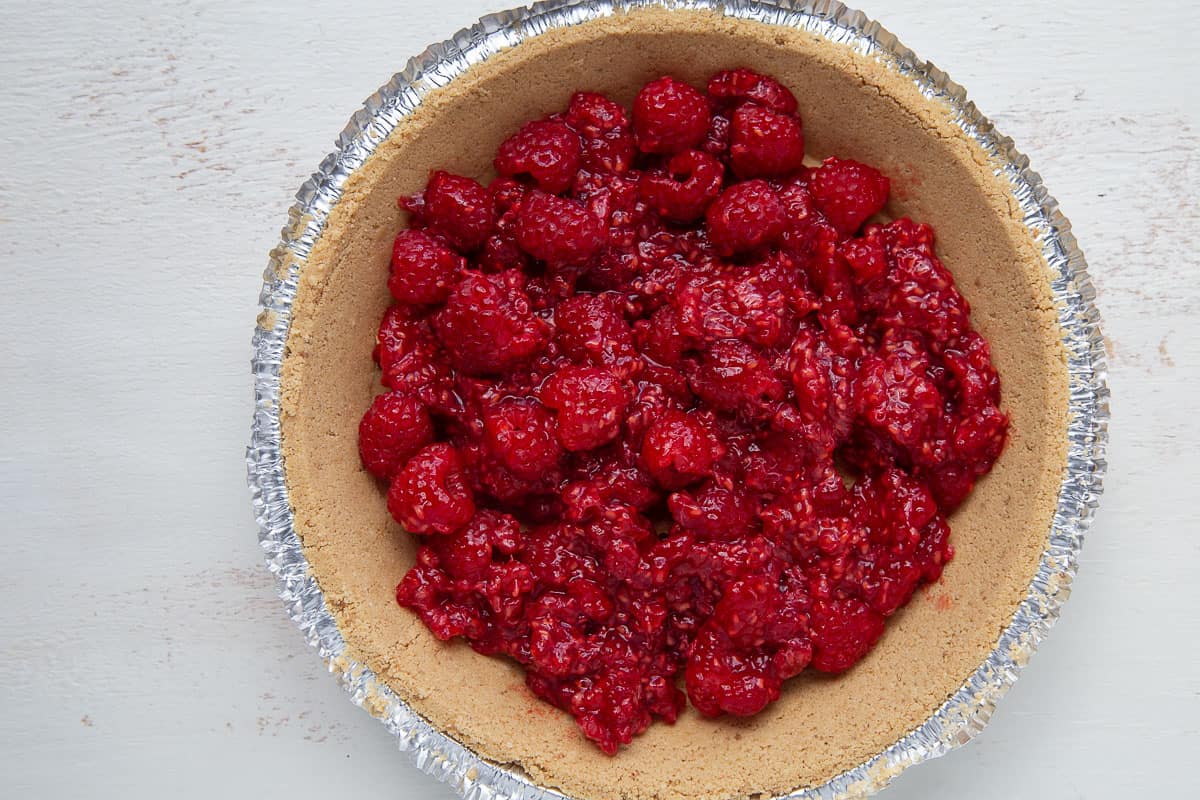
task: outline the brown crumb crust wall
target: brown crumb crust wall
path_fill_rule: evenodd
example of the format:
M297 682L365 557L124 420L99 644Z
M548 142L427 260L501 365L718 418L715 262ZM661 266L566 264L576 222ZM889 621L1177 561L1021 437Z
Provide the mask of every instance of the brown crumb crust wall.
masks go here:
M743 797L816 785L876 754L925 720L982 662L1023 597L1044 548L1066 457L1067 378L1046 267L1019 216L1018 207L986 156L951 122L948 109L923 97L911 82L875 61L811 34L694 11L643 10L544 34L484 62L428 98L350 179L301 275L283 370L282 425L289 492L304 550L353 657L366 664L427 720L489 759L519 766L539 783L588 800ZM525 120L562 109L575 89L601 90L628 104L643 82L670 73L701 86L712 71L744 65L776 76L799 97L810 155L854 157L879 167L894 180L889 212L934 224L940 253L973 307L973 323L991 341L1012 423L1011 442L995 469L951 520L956 557L940 583L921 591L892 619L878 647L851 672L835 679L807 673L787 683L781 700L751 720L705 720L689 709L675 726L656 724L613 759L603 755L579 734L569 716L537 700L524 688L521 669L505 660L480 656L461 643L440 644L414 616L394 603L394 587L413 560L414 543L386 514L381 488L360 467L356 449L357 422L380 385L371 356L375 327L389 300L385 285L391 241L402 224L394 200L421 188L430 169L443 168L487 180L494 147Z

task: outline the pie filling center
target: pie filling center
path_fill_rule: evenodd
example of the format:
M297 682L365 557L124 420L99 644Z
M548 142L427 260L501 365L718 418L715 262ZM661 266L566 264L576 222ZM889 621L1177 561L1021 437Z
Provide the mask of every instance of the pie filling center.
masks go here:
M629 110L598 93L578 92L564 112L529 122L499 146L491 185L438 170L422 192L399 201L412 220L394 241L388 287L394 301L379 326L376 355L385 388L362 417L358 444L364 466L387 485L387 509L422 546L395 593L441 640L462 637L478 652L517 660L533 693L573 715L584 735L611 754L658 718L671 724L688 701L703 715L755 715L779 697L782 683L808 667L831 674L849 669L875 645L891 615L954 556L947 518L1000 456L1009 427L987 341L971 328L968 304L935 252L933 229L906 218L885 221L890 181L872 166L835 157L806 166L802 123L791 91L771 77L735 68L713 75L703 91L669 76L648 83Z

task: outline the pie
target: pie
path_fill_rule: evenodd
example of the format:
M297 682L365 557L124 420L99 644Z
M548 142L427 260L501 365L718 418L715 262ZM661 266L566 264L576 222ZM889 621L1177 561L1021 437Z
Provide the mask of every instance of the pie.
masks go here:
M925 720L978 667L1024 596L1045 544L1066 456L1066 372L1047 268L1021 220L1014 197L985 154L950 120L950 112L886 66L811 34L697 12L641 10L543 34L488 59L428 97L351 177L301 275L282 372L282 432L289 493L304 551L353 658L365 664L433 725L492 761L517 766L539 784L582 798L710 798L781 793L819 784L878 753ZM909 217L937 229L937 252L972 308L971 324L991 346L1009 426L1005 453L971 491L949 504L954 556L940 576L890 617L881 639L852 669L825 658L831 676L805 671L778 686L770 704L706 701L706 712L758 712L751 716L704 716L686 707L672 725L654 724L614 756L605 755L579 735L571 718L535 697L514 661L480 656L460 640L440 641L416 615L396 605L396 584L417 559L416 542L389 515L382 485L359 460L359 422L381 388L371 353L389 304L389 264L397 234L411 220L396 209L396 197L421 197L431 170L491 181L493 153L527 122L566 109L577 89L601 92L629 108L644 85L668 75L697 86L735 65L775 77L798 98L806 157L829 165L872 164L892 180L885 218ZM570 367L544 402L562 417L573 391L611 392L594 367ZM486 372L501 368L471 340L470 325L460 324L454 358L462 369ZM460 529L471 516L426 521L402 497L392 509L414 529L433 534ZM407 282L391 292L414 303L453 302L448 284ZM709 214L709 229L720 222L730 258L755 251L759 230L734 229ZM571 451L603 446L615 433L586 427L558 438ZM557 175L532 174L547 190L542 217L560 221L568 210L554 205ZM663 486L699 480L679 458L659 466ZM521 245L549 262L563 255L550 240L527 235ZM779 150L757 152L758 161L731 162L749 178L768 159L795 156ZM415 232L402 237L429 259L449 258ZM765 181L740 183L760 196L731 198L726 205L764 203ZM433 452L413 469L445 469L445 452ZM518 358L528 342L517 335L504 348L504 358ZM502 291L481 272L473 291ZM662 152L671 152L673 129L663 128ZM665 198L663 212L687 215ZM737 348L728 344L724 358L738 358Z

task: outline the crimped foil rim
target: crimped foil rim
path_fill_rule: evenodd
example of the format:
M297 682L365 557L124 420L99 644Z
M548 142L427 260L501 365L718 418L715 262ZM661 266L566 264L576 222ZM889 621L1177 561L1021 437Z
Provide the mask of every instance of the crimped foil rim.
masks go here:
M253 337L256 404L247 458L250 489L268 568L278 576L280 594L291 616L356 703L380 718L419 768L449 784L467 800L545 800L566 796L535 784L520 770L490 762L427 723L366 667L345 656L345 642L303 554L287 492L280 429L280 373L299 275L350 175L430 91L447 83L473 65L538 33L638 8L697 9L809 31L877 58L911 79L925 95L948 104L959 127L994 157L997 174L1007 178L1029 228L1050 267L1069 372L1068 460L1047 545L1026 596L986 660L930 718L884 751L817 787L798 790L779 799L802 800L863 797L878 791L906 767L946 753L977 735L1055 620L1070 592L1079 552L1101 491L1109 417L1105 359L1093 286L1069 223L1028 162L939 68L920 60L879 24L837 2L767 0L554 0L483 17L479 22L412 59L354 115L336 142L337 148L300 189L264 276L258 321Z

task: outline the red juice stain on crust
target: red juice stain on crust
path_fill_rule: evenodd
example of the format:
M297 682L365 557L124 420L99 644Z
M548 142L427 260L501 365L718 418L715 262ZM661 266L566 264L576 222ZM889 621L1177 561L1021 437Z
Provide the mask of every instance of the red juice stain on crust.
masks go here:
M389 390L368 409L359 433L364 465L388 486L388 509L420 542L416 563L400 582L395 596L441 639L461 637L482 654L508 656L523 665L529 690L574 716L583 734L612 754L657 719L671 724L689 700L703 715L754 715L777 699L786 680L807 668L841 673L866 655L917 588L935 583L953 554L947 517L1000 456L1009 428L988 344L969 324L969 306L935 252L933 230L908 219L868 225L887 203L891 182L870 165L833 157L815 169L802 166L803 128L792 93L770 77L739 68L713 76L705 92L668 76L646 85L630 111L596 93L578 93L563 114L529 122L499 147L492 186L438 171L424 191L401 201L413 224L397 238L389 287L396 301L381 323L376 354Z

